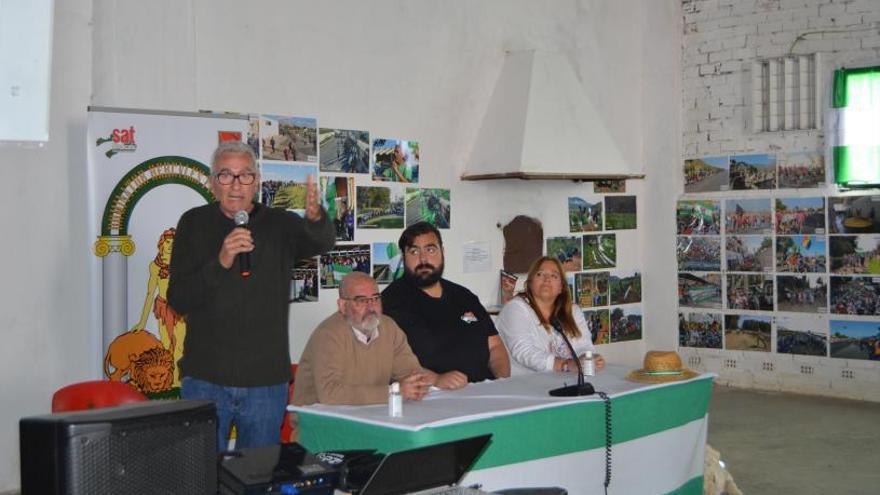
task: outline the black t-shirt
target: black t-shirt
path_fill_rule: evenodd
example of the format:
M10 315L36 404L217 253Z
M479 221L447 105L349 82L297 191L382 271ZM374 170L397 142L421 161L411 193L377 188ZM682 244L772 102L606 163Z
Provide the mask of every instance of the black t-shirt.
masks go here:
M406 279L397 279L382 292L383 312L394 319L407 335L408 341L422 366L438 373L457 370L466 374L471 383L494 378L489 366L488 337L498 333L490 317L475 295L464 287L442 279L442 296L438 298L431 297Z

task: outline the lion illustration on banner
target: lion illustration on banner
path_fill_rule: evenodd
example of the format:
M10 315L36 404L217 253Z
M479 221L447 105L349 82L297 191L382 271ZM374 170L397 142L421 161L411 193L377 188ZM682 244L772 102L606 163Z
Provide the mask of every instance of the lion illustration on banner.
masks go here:
M144 393L151 393L164 392L171 389L174 372L174 364L171 352L163 347L160 341L150 332L143 330L124 333L111 342L104 359L104 373L111 381L123 381L126 377L129 384Z

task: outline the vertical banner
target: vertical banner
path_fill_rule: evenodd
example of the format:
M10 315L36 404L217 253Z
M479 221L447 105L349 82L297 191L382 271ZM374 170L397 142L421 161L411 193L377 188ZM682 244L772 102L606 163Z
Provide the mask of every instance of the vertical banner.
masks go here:
M90 224L95 242L92 246L94 279L91 295L97 303L96 332L101 332L103 372L111 380L127 382L153 399L179 396L179 372L177 363L184 352L185 321L167 303L169 265L177 221L185 210L214 200L209 188L210 155L220 141L241 140L247 135L248 116L193 113L183 113L93 108L89 110L87 135Z

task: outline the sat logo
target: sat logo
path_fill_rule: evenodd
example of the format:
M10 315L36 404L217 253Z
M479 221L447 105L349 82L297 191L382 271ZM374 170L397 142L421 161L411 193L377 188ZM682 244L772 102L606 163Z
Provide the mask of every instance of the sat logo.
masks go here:
M104 153L109 158L120 152L133 152L137 150L137 145L135 141L135 129L133 125L126 129L114 129L108 137L102 137L97 139L95 144L96 148L108 142L112 142L110 149Z

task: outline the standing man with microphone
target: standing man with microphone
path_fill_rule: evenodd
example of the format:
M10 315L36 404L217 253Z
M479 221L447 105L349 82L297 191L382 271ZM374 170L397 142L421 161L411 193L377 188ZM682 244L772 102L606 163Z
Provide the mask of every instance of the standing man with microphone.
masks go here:
M253 149L238 140L220 143L213 154L210 187L217 201L185 212L180 218L171 257L168 303L188 321L183 356L180 360L181 396L186 399L214 400L218 411L218 450L225 450L231 424L237 427L236 449L277 444L287 401L288 382L291 378L288 336L288 316L291 269L296 261L326 252L334 246L335 230L325 211L319 205L316 183L308 177L305 218L286 210L270 208L256 203L255 195L259 185L259 174Z

